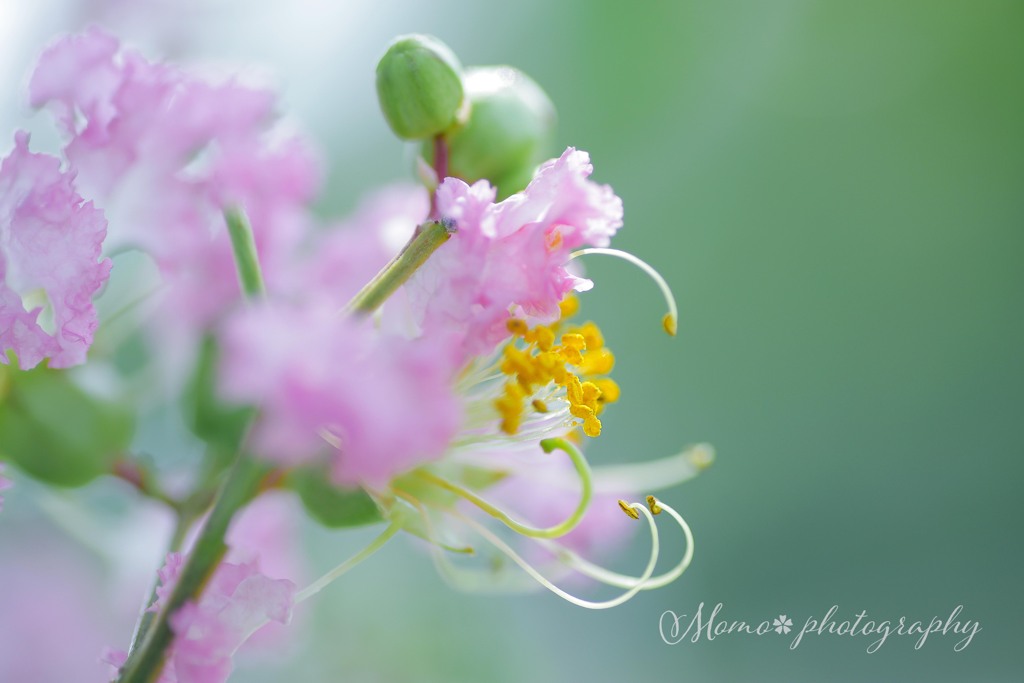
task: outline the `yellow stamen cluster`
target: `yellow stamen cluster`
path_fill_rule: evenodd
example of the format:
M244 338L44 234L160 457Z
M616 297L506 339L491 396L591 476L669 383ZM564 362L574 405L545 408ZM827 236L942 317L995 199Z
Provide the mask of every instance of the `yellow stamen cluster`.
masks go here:
M552 383L564 388L570 414L581 421L579 425L587 436L595 437L600 434L602 426L598 416L606 404L618 400L620 392L618 385L606 376L614 366L614 354L606 348L600 331L594 323L588 322L581 326L562 329L562 322L578 310L578 301L572 296L562 302L560 320L550 325L531 328L521 319L509 319L507 326L515 339L505 347L501 370L508 378L502 396L494 402L502 418L501 427L506 434L515 434L521 425L527 404L540 414L550 410L544 401L532 398L536 392Z

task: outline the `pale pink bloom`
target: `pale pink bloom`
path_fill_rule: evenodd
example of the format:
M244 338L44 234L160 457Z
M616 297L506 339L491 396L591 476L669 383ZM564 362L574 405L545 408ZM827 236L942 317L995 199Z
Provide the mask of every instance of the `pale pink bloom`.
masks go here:
M14 486L12 481L3 476L4 467L4 463L0 463L0 491L6 490ZM3 497L4 496L0 495L0 512L3 508Z
M111 600L102 565L95 556L56 534L44 533L40 527L19 526L5 521L0 558L0 681L7 683L108 683L110 675L96 660L103 645L129 631L137 613L137 604L125 610Z
M379 189L364 198L351 215L329 229L314 233L306 246L304 255L294 261L291 278L284 289L293 299L306 300L323 297L339 306L349 300L387 264L411 238L417 226L426 220L429 209L429 195L423 187L411 184L394 184Z
M251 445L257 453L286 465L321 459L329 460L336 483L382 487L395 475L441 456L460 424L461 408L452 388L456 370L452 344L440 335L416 340L380 333L370 322L343 317L335 308L321 309L268 305L240 311L228 322L221 337L223 353L221 389L227 400L261 406L260 417L252 433Z
M319 165L304 142L275 128L274 93L235 82L210 82L173 67L148 61L96 27L79 34L65 37L43 52L30 83L31 104L51 109L68 139L65 155L80 173L80 182L107 212L111 225L109 248L138 247L153 256L165 281L154 338L173 351L187 347L240 297L234 260L222 213L228 205L241 205L250 219L266 281L272 288L294 255L293 251L312 221L306 208L320 185Z
M287 580L272 579L261 573L256 562L237 564L225 562L220 564L197 602L187 602L169 618L175 636L160 683L224 683L232 671L232 656L253 632L269 620L284 624L289 622L294 602L295 584ZM183 563L180 554L172 553L159 573L162 586L158 591L159 598L150 609L158 610L175 586ZM108 651L103 660L116 667L124 663L124 653Z
M76 193L73 173L61 171L61 162L53 157L28 151L28 134L20 131L15 137L15 149L0 165L0 362L7 363L6 351L14 349L22 369L32 368L44 358L50 358L50 367L63 368L84 363L98 319L91 299L108 279L111 265L109 259L99 259L107 225L103 213ZM46 298L26 309L24 299L32 300L39 295Z
M467 357L487 352L508 335L505 325L511 312L535 322L551 322L559 316L558 304L570 290L582 287L582 282L565 269L571 251L585 245L604 247L622 224L622 203L609 186L588 180L593 168L586 153L569 147L560 158L543 163L526 190L494 204L495 190L484 180L471 186L456 178L446 178L437 191L437 209L440 217L454 221L456 232L409 281L409 296L427 334L440 329L459 332Z

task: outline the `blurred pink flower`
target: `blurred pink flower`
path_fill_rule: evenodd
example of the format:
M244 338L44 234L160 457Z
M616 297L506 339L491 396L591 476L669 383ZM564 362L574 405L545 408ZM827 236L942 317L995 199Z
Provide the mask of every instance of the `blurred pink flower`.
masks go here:
M47 533L46 526L18 526L13 523L6 527L0 569L0 681L42 683L107 683L111 678L96 660L104 644L128 631L137 613L136 604L125 609L111 598L111 584L105 580L103 566L95 556L57 534ZM132 583L129 590L142 589Z
M63 368L83 363L97 324L92 298L107 280L111 266L109 259L100 259L101 248L106 232L106 222L102 212L77 194L74 184L74 173L62 171L58 158L28 151L28 134L20 131L15 137L15 149L0 165L0 362L8 363L6 351L14 350L21 368L32 368L47 356L53 368ZM28 298L34 307L26 311L24 298ZM41 293L44 298L35 305L35 297Z
M268 305L240 311L226 324L222 339L221 389L227 400L261 406L261 416L252 433L254 450L283 464L306 462L329 455L335 482L382 487L395 475L441 455L459 427L461 408L453 390L455 367L451 345L441 335L415 340L380 333L367 322L344 318L337 310Z
M234 260L222 213L229 204L243 207L251 223L267 284L274 283L294 256L293 250L312 221L306 208L320 185L320 171L313 154L305 142L274 127L274 94L233 81L212 83L170 66L148 61L96 27L61 39L43 53L29 84L32 105L49 107L68 139L65 155L80 174L80 182L106 211L111 224L109 248L137 247L149 253L157 263L166 285L162 291L163 309L152 337L172 352L188 346L240 297Z
M467 357L491 351L497 343L509 336L505 326L511 311L534 322L551 322L559 317L558 303L574 288L584 288L580 280L565 271L570 251L585 245L604 247L622 223L622 203L609 186L596 184L588 179L592 169L587 153L569 147L560 158L543 163L526 190L494 204L495 190L484 180L470 186L456 178L446 178L437 191L437 210L442 218L454 220L457 232L412 278L406 288L423 328L428 334L437 329L460 334Z
M409 240L417 226L426 220L429 209L429 195L423 187L411 184L393 184L376 190L362 200L351 215L329 229L316 232L305 246L305 254L295 260L289 281L284 289L291 298L306 301L321 298L339 307L349 300L387 264Z

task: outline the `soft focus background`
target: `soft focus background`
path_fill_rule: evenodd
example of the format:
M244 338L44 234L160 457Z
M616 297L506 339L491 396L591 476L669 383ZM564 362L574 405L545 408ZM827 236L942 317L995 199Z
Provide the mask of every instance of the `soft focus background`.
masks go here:
M35 55L56 34L96 21L154 57L252 70L280 85L284 111L322 147L331 172L320 206L325 214L342 214L376 183L408 176L410 152L390 134L377 110L372 70L388 39L401 32L433 32L451 45L467 65L509 63L525 70L549 92L560 113L556 152L570 144L591 152L597 180L612 184L625 202L627 222L616 244L647 259L665 274L681 300L681 336L671 341L658 332L662 306L653 285L623 263L593 260L587 265L598 286L584 303L616 351L624 400L607 414L606 432L590 451L597 462L650 459L700 440L716 445L718 462L700 478L664 495L689 519L698 540L694 565L678 583L611 611L589 613L542 592L525 598L462 595L443 584L423 551L401 540L335 585L297 627L317 631L311 643L291 647L289 658L242 662L236 681L552 681L673 680L714 681L1021 680L1024 591L1020 586L1024 389L1024 4L1017 2L773 1L645 3L523 1L498 5L441 2L0 0L0 145L6 154L16 126L33 129L37 148L56 148L50 122L26 109L23 86ZM965 652L952 652L954 638L933 636L920 651L895 634L875 655L863 651L873 638L807 637L797 650L787 649L792 636L723 636L712 642L667 646L658 635L658 616L665 610L691 614L700 602L724 604L723 617L757 622L787 613L798 626L838 604L840 620L866 610L872 619L945 617L957 604L984 628ZM46 556L48 567L78 566L98 575L105 569L74 547L50 548L37 538L57 532L25 511L33 487L21 481L0 520L0 569L25 573L26 556ZM340 559L368 538L364 532L335 534L306 529L316 568ZM9 625L36 608L0 597L0 622ZM624 569L642 566L646 538L613 562ZM139 588L133 586L120 610L129 622ZM125 629L96 639L124 646ZM72 587L55 578L53 601ZM112 494L101 485L82 496Z

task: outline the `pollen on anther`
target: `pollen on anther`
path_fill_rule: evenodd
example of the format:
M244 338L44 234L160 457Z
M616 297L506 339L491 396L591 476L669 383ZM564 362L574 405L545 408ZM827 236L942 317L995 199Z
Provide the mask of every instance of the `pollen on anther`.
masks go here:
M568 318L576 314L579 308L579 300L576 296L570 295L562 300L559 305L560 309L560 314L562 319Z
M661 513L662 509L658 504L657 499L653 495L649 495L646 497L646 501L650 510L651 510L652 514L657 515Z
M639 519L639 513L629 504L625 501L619 498L618 503L619 506L625 514L633 519Z
M539 413L548 413L548 408L546 403L539 399L532 400L532 405L535 411Z
M522 336L526 334L528 330L528 325L524 320L516 318L510 318L506 323L507 330L512 334Z
M663 327L667 334L671 336L676 336L677 332L677 322L675 317L670 313L663 316Z

